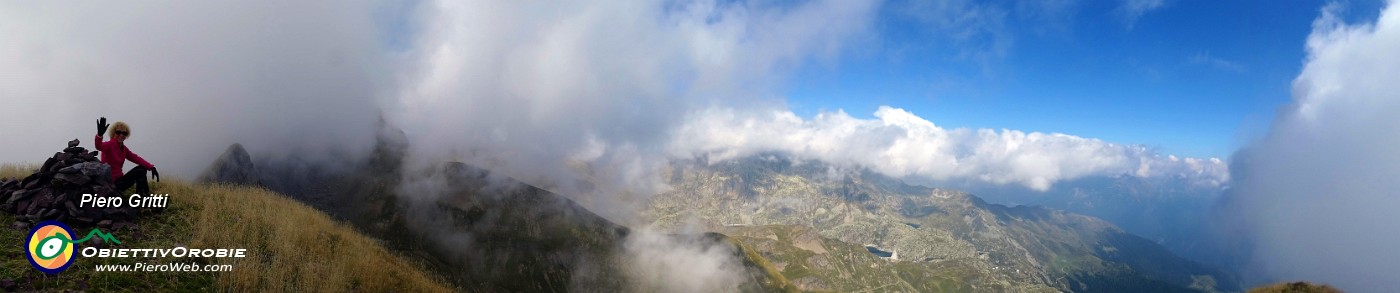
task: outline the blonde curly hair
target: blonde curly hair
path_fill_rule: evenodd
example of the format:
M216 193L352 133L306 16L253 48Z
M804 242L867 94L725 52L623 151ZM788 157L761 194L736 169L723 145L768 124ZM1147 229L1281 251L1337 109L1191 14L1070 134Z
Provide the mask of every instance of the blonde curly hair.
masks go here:
M108 132L109 139L115 139L116 131L123 131L127 133L127 138L130 138L131 132L129 125L121 121L119 121L112 125Z

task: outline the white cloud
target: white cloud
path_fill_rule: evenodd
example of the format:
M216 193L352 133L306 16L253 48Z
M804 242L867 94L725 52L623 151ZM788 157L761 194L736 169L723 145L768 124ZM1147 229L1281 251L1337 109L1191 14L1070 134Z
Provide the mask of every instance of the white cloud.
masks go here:
M1293 85L1293 103L1280 111L1267 137L1238 152L1233 163L1234 192L1226 206L1243 220L1243 231L1247 231L1255 242L1254 268L1277 280L1303 279L1330 283L1350 292L1400 292L1395 264L1400 262L1400 224L1394 208L1399 207L1400 173L1400 105L1400 83L1395 82L1400 71L1400 12L1393 4L1383 9L1377 22L1349 25L1340 22L1338 3L1329 5L1315 22L1307 43L1307 63Z
M1237 62L1232 61L1227 59L1215 56L1207 52L1199 52L1188 60L1194 64L1208 66L1220 70L1235 72L1241 72L1245 71L1245 67Z
M959 59L983 63L999 60L1009 55L1015 40L1014 32L1008 23L1008 17L1012 10L993 3L964 0L951 0L947 1L901 1L892 3L897 16L906 17L923 26L920 31L926 33L925 37L917 39L925 41L908 44L892 44L898 46L923 47L932 44L948 43L955 45L952 53ZM1044 7L1028 8L1022 10L1028 13L1050 12L1053 8L1051 3L1045 3ZM1042 15L1048 18L1052 15Z
M788 111L746 112L729 109L714 109L700 113L678 131L671 152L678 156L710 155L712 159L732 158L770 151L779 151L839 164L860 165L891 176L936 180L966 179L997 184L1020 184L1036 190L1046 190L1057 181L1090 176L1184 176L1200 184L1219 186L1228 180L1226 166L1218 159L1179 158L1161 155L1140 146L1122 145L1064 134L984 129L946 129L902 109L882 107L875 113L876 119L857 119L841 111L822 113L809 120L803 119Z
M1138 20L1147 13L1161 8L1165 6L1165 0L1125 0L1114 12L1127 26L1130 30L1133 28Z

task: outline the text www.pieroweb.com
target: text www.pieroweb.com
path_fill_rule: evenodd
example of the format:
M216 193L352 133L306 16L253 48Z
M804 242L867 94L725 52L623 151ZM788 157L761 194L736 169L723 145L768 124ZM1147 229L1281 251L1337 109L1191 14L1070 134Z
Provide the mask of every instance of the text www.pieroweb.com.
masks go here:
M137 263L135 264L123 264L119 265L113 264L100 264L95 266L95 270L99 272L223 272L232 271L234 265L228 264L212 264L202 265L194 263L163 263L157 264Z

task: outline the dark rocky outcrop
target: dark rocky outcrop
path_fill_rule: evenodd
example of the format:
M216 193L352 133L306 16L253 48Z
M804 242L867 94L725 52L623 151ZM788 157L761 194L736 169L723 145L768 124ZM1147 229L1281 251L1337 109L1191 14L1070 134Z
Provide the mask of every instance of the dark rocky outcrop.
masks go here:
M135 227L133 221L140 211L127 203L120 207L82 207L81 200L84 194L90 194L100 198L121 198L120 190L116 190L110 176L110 167L99 160L97 151L88 152L85 148L78 146L80 140L70 140L64 150L53 155L34 173L22 179L12 178L0 178L0 210L16 215L17 220L12 226L22 228L41 221L54 220L81 227L96 226L104 228L118 228Z

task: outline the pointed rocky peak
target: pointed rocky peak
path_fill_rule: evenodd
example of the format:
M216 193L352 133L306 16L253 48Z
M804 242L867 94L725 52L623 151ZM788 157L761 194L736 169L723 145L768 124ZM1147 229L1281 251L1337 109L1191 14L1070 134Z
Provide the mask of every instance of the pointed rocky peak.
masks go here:
M249 154L241 144L234 143L199 176L198 182L214 182L234 184L255 185L260 184L257 175L256 168Z

